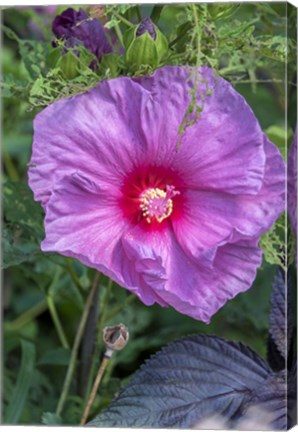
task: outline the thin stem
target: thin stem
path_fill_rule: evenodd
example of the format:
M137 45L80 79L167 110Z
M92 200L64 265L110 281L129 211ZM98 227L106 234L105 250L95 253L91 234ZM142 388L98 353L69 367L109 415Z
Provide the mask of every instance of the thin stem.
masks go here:
M83 291L83 288L78 277L77 273L75 272L69 259L67 259L66 264L66 268L67 268L70 275L73 281L78 288Z
M85 425L86 422L91 408L95 398L98 389L105 371L110 359L110 356L104 356L96 377L91 393L83 414L80 424L81 426Z
M80 350L80 358L78 382L78 390L81 397L85 397L89 395L90 390L88 387L90 372L92 367L93 357L94 353L96 349L96 345L98 330L98 320L99 298L99 286L97 286L92 305L90 309L87 321L85 327Z
M199 21L196 6L193 2L192 7L195 25L197 36L197 52L196 67L199 67L200 63L201 53L201 31L199 25Z
M110 295L112 288L113 284L113 280L109 279L104 297L103 299L101 311L102 312L100 318L99 323L99 327L98 325L100 335L101 335L103 328L103 324L106 319L106 313L108 309L107 306Z
M120 14L117 14L119 13L113 11L113 14L116 18L129 27L133 27L134 25Z
M8 153L5 149L3 152L3 156L4 164L5 168L10 179L10 180L15 181L19 181L19 176L17 171L10 156L9 151Z
M99 273L96 273L91 290L86 301L82 315L77 332L73 346L71 356L60 397L56 411L56 415L60 416L63 409L68 394L72 379L75 368L78 352L80 344L88 316L90 308L92 304L94 295L95 294L99 279Z
M98 337L101 338L102 336L103 325L104 325L106 315L108 302L112 288L113 284L113 280L109 279L103 299L101 303L100 311L101 315L99 320L98 329ZM93 379L93 377L95 373L96 364L100 354L100 341L98 341L96 345L96 347L93 354L92 362L88 379L87 387L86 392L86 396L87 398L90 393L91 387Z
M74 283L78 288L79 290L84 291L84 289L82 286L76 273L73 269L69 260L70 259L66 259L66 264L59 262L58 262L50 255L46 258L56 265L61 267L65 269L70 275Z
M120 43L122 46L123 47L124 47L123 36L120 28L118 24L116 24L115 27L115 31Z
M181 33L181 34L174 39L174 40L169 43L169 48L171 48L182 38L186 35L189 30L188 26L187 28L186 26L185 28Z
M258 79L254 81L256 84L263 83L263 84L270 83L284 83L284 81L275 79L277 80L271 79L273 80L269 80L263 79L265 80L258 80ZM251 84L251 80L249 79L245 80L233 80L233 85L240 84Z
M59 317L56 308L53 298L50 296L47 297L47 302L50 313L56 329L59 338L62 345L64 349L70 349L70 347L67 339L65 334Z
M26 324L34 319L47 310L48 307L47 302L44 298L43 300L38 303L31 308L29 309L12 322L8 322L6 326L6 329L10 331L14 331L26 325Z
M169 58L171 60L173 60L182 59L183 55L184 54L179 53L181 54L171 54Z

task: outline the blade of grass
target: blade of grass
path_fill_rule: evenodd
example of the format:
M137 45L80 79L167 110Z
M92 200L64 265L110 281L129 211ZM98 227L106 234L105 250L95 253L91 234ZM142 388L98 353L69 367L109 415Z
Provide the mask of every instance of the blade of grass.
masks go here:
M30 386L32 382L32 377L34 370L35 361L36 353L35 347L32 343L25 340L21 340L22 352L22 357L20 369L18 375L16 384L8 408L4 417L4 424L17 424L18 421L22 413L27 397Z

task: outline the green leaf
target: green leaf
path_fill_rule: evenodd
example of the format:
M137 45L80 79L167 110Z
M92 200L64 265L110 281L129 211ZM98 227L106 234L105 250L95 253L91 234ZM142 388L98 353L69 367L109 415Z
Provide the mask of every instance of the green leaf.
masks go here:
M15 228L10 225L3 226L3 235L2 239L3 255L2 267L3 269L20 264L31 259L31 257L35 255L40 252L38 244L34 244L26 240L18 238L20 235L24 236L30 235L30 231L25 229L22 231L16 226Z
M40 75L35 81L32 87L30 92L31 96L35 96L42 95L43 93L42 84L43 86L43 81L44 81L42 77Z
M20 40L16 33L11 29L8 27L4 25L2 25L2 28L4 33L9 39L14 40L17 42L20 42Z
M237 20L235 20L226 24L221 26L218 31L218 35L219 39L234 38L236 38L240 36L245 37L243 36L248 37L249 36L253 33L255 28L253 24L257 22L260 18L255 18L251 20L246 22L241 22Z
M209 13L214 21L227 19L229 18L237 12L241 5L240 3L225 3L227 4L221 3L214 3L209 5L208 10Z
M268 264L277 265L286 270L286 264L289 265L294 261L295 254L295 250L294 239L293 242L290 238L286 249L285 240L287 232L286 217L285 213L283 213L272 227L262 236L259 244L263 251L264 257ZM288 254L288 257L285 255Z
M47 290L48 295L50 295L57 302L64 302L72 306L76 306L80 310L83 304L83 300L82 296L80 292L76 286L71 280L70 275L64 271L60 268L57 268L56 273L55 273L51 283Z
M43 236L43 217L40 205L34 202L32 194L28 186L24 184L6 181L3 186L3 191L4 225L2 242L4 253L2 267L6 268L10 266L19 264L30 259L34 255L40 252L40 242Z
M287 132L285 128L279 126L273 125L271 126L265 130L265 132L268 137L279 149L284 159L286 159L286 153L287 141L291 139L293 135L291 130Z
M30 189L26 184L9 181L5 181L3 187L3 202L5 217L6 220L10 222L16 222L20 223L25 224L31 227L38 227L39 232L42 228L39 224L42 224L43 216L42 211L40 205L34 202L33 195Z
M70 358L70 351L66 349L59 347L61 348L54 349L46 352L41 358L38 362L38 365L58 365L63 366L68 365Z
M48 412L44 412L42 416L42 424L47 425L60 425L62 424L62 420L60 416L59 416L54 413Z
M35 351L35 346L30 342L23 340L21 341L22 351L22 357L21 364L13 394L11 399L6 413L4 417L4 424L17 424L18 421L22 413L26 400L29 389L31 385L32 377L34 371L35 359L36 352Z
M116 26L121 22L115 18L114 18L109 21L105 23L104 27L107 29L111 29Z

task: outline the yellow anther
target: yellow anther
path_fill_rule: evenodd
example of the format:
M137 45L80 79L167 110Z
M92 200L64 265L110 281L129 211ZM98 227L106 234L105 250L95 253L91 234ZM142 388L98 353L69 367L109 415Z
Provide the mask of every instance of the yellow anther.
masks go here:
M173 186L167 186L165 190L157 188L151 188L144 191L140 196L140 207L143 216L149 224L154 219L159 223L171 215L173 208L173 202L171 198L180 193L179 191L175 191Z

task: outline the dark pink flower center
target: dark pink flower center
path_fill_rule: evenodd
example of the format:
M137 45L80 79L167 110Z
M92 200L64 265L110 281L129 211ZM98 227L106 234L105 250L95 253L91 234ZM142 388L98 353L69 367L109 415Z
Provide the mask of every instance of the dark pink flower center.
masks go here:
M173 208L173 202L171 198L181 193L175 190L174 186L167 185L165 191L159 188L151 188L147 189L141 193L140 198L140 209L142 210L142 214L148 223L151 223L153 219L160 223L165 219L171 215Z
M130 173L124 181L122 189L122 197L119 204L125 216L133 223L145 222L144 227L146 226L151 229L160 230L169 217L178 217L181 209L182 203L181 187L182 183L175 173L170 170L163 167L145 167L143 166Z

